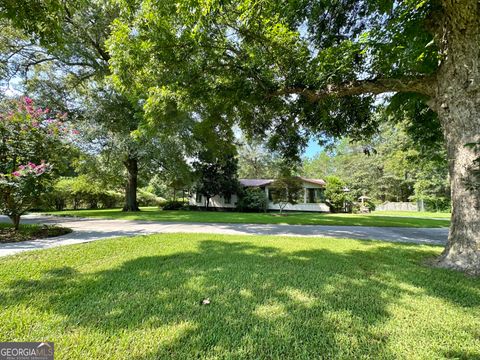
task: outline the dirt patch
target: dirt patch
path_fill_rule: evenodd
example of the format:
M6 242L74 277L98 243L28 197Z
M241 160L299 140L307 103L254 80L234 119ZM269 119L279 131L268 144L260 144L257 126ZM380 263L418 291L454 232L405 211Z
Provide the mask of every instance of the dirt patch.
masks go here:
M21 225L20 230L16 231L11 227L6 227L0 228L0 243L6 243L19 242L38 239L42 239L46 238L55 237L67 234L72 232L72 229L57 226L43 225L36 225L34 226L30 225L23 227Z

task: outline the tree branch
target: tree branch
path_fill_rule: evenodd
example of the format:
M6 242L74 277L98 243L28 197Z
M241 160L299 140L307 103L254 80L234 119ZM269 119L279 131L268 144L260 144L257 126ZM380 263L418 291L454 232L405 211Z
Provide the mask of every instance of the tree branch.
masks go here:
M328 97L341 97L367 94L371 94L375 95L390 92L413 92L423 94L431 97L434 96L435 82L435 77L421 77L419 78L387 79L374 79L353 81L337 85L328 85L324 88L319 90L315 90L302 87L291 87L277 91L272 95L276 96L291 95L295 94L305 96L310 102L317 102Z

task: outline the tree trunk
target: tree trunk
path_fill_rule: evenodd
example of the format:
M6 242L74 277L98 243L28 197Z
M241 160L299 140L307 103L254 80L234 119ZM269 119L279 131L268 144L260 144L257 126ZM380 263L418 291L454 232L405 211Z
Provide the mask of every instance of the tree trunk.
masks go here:
M473 111L469 112L461 111L457 108L455 119L445 124L449 166L449 171L451 184L452 216L448 243L439 261L440 266L460 269L475 273L480 274L480 194L478 190L468 190L466 182L472 178L471 167L476 156L473 150L464 145L473 141L480 133L478 115ZM476 108L480 112L480 107Z
M135 157L128 156L124 163L127 170L127 181L125 191L125 203L122 211L131 212L140 211L137 200L138 174L138 161Z
M21 215L17 215L19 214L15 215L10 215L9 217L11 220L14 227L15 231L17 231L19 230L20 222Z
M475 158L479 155L472 149L464 145L480 141L480 31L477 1L471 0L449 2L455 7L447 21L445 34L448 43L446 57L439 70L437 80L437 86L434 106L440 118L446 142L451 185L452 215L450 231L447 245L437 264L443 267L463 270L475 274L480 274L480 191L468 189L467 182L473 179L472 168Z

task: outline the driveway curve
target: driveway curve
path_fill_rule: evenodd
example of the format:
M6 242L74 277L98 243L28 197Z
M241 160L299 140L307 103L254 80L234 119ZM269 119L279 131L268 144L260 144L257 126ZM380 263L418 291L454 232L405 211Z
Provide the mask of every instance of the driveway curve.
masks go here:
M317 237L328 237L379 240L393 242L439 245L444 245L448 237L448 228L413 228L391 227L339 226L309 225L257 224L168 222L139 221L135 220L117 220L50 216L40 215L27 215L21 218L23 223L34 223L64 226L73 229L72 233L53 238L13 243L0 244L0 257L26 251L87 242L109 238L145 235L160 233L200 233L242 235L263 235ZM0 222L8 222L8 217L0 216Z

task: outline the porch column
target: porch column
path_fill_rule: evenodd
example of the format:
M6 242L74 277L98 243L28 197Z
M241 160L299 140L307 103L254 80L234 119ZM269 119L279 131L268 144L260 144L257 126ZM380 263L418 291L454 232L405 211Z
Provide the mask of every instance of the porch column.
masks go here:
M307 188L304 187L304 204L307 204Z

